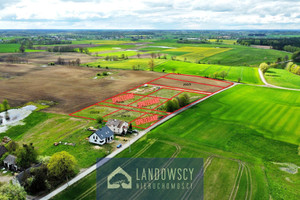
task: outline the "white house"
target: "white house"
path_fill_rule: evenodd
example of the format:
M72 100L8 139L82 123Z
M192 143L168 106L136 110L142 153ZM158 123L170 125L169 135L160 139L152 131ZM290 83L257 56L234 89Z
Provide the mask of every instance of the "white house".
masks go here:
M102 145L106 143L110 143L114 138L114 134L111 129L106 126L105 126L100 129L99 129L95 132L89 136L89 142L92 143L100 145Z
M129 127L127 122L115 119L109 119L106 124L106 126L108 126L114 133L118 135L122 135L123 133L127 134L126 133Z
M4 166L4 167L8 169L9 170L13 171L17 171L18 170L18 166L16 164L16 156L10 155L9 155L3 160Z

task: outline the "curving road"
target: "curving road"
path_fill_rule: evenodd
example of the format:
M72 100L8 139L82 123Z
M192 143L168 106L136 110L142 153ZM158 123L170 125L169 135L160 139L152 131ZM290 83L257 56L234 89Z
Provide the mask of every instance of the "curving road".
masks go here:
M267 82L262 71L258 68L258 71L261 79L265 85L265 86L275 88L287 90L300 91L300 89L287 88L273 85L268 83Z

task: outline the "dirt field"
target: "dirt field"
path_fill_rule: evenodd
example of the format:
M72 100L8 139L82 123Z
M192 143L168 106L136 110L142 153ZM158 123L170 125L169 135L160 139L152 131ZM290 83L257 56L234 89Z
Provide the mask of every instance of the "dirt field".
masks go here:
M44 100L56 101L58 104L45 111L66 114L71 113L90 105L115 95L161 76L160 73L140 71L106 70L113 73L113 74L104 78L97 79L93 79L96 75L98 73L105 70L82 67L56 66L48 67L42 67L37 63L42 62L46 63L49 61L40 60L35 60L39 58L34 57L30 60L36 64L12 64L0 63L0 75L5 74L6 78L0 80L0 102L4 99L8 99L11 106L20 106L29 101Z
M154 81L150 83L153 84L155 84L165 86L177 87L181 88L186 89L198 90L206 92L210 92L212 93L217 91L221 89L220 87L211 86L207 85L198 84L194 83L190 83L190 85L187 81L188 85L184 82L176 80L164 78Z
M170 78L183 80L195 82L207 84L218 86L226 87L230 85L231 85L231 83L223 81L218 81L211 79L195 77L196 76L182 75L171 74L167 76L166 77L166 78Z
M15 56L23 58L28 59L29 64L34 64L38 65L38 64L42 65L47 64L51 62L56 62L59 57L63 58L67 63L70 59L70 61L75 60L78 58L81 60L81 64L82 63L92 62L98 59L95 57L80 53L64 53L44 52L35 52L33 53L26 53L22 54L18 53L16 54L6 53L0 54L0 61L1 59L5 60L6 57L11 56Z

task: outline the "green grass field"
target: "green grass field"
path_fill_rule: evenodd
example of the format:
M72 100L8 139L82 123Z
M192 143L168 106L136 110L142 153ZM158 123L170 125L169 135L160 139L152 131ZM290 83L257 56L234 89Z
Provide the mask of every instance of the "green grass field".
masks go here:
M203 59L201 60L205 62L216 63L214 64L219 63L223 65L232 65L236 66L243 65L258 65L262 62L273 62L279 57L283 57L286 55L291 55L290 53L269 49L259 49L250 47L246 47L237 45L232 45L230 46L234 46L231 51L226 51L222 53L214 55Z
M88 47L89 52L92 53L96 53L101 54L101 52L110 51L112 51L108 54L115 53L119 53L117 52L121 50L119 49L124 49L122 50L129 49L135 47L135 45L130 45L114 44L104 44L104 45L92 47Z
M223 48L199 47L182 47L173 49L168 49L165 51L172 55L176 55L176 53L178 53L176 59L183 60L185 60L195 62L214 55L227 51L232 50L229 48ZM164 52L163 50L162 53Z
M265 74L266 81L271 84L278 86L290 88L300 89L300 76L289 72L288 71L283 69L279 69L271 68Z
M291 53L269 49L261 49L245 46L229 44L224 42L223 44L214 44L216 43L208 44L191 44L177 43L176 40L162 40L160 41L153 41L154 44L150 44L153 46L164 46L180 48L192 47L196 47L217 48L215 47L224 48L231 48L231 50L222 52L214 55L205 57L206 58L201 58L201 62L209 63L212 64L216 64L220 63L222 65L236 66L249 65L258 65L263 62L274 62L278 57L291 56ZM172 56L174 51L168 51L171 49L166 49L162 52L170 53ZM174 56L181 56L186 53L178 52L179 54Z
M224 79L234 81L238 81L238 78L241 78L241 82L243 83L258 84L262 84L262 81L260 80L257 68L250 67L236 66L231 67L231 66L216 65L202 64L198 64L186 62L176 61L167 61L155 67L155 71L160 71L164 70L169 73L169 72L173 72L173 70L177 73L196 75L203 76L211 77L212 76L214 72L219 72L223 71L228 72L228 76Z
M0 44L0 53L14 53L19 52L19 49L21 45L19 44ZM26 49L25 52L41 52L46 50L38 50Z
M92 44L107 45L117 45L127 43L136 43L132 41L127 40L129 41L121 40L75 40L77 41L72 41L72 44Z
M132 67L135 66L140 66L139 70L149 70L148 64L150 60L151 59L132 59L117 61L103 61L103 59L99 59L97 62L89 63L84 64L89 66L96 67L99 65L102 67L106 67L118 69L123 69L132 70ZM155 66L156 65L158 65L166 61L167 60L161 59L154 59Z
M86 130L86 128L92 126L96 126L94 121L70 117L69 116L39 112L33 112L29 117L25 119L25 125L16 126L11 128L4 134L21 144L26 143L33 143L39 154L45 156L50 156L57 152L64 151L68 152L75 157L78 162L78 168L85 168L95 163L97 158L105 156L107 150L110 150L110 146L106 144L105 148L96 149L85 139L92 133ZM64 145L65 142L70 143L75 143L75 146ZM54 145L55 142L60 142L61 140L62 144L55 146Z
M129 56L127 57L133 56L139 54L137 53L143 54L142 52L132 51L131 51L127 50L129 51L124 51L112 52L108 53L98 54L98 56L105 56L103 57L108 56L116 56L121 57L123 53L124 55L125 56Z
M300 174L290 174L280 170L278 165L272 162L300 164L298 152L298 146L300 142L299 128L298 124L300 113L299 107L300 99L299 92L288 91L252 86L238 85L233 88L214 96L178 115L153 130L130 147L132 151L125 150L117 156L122 157L166 157L173 153L167 146L161 144L157 147L148 149L141 154L144 147L156 141L153 145L166 142L170 145L180 145L180 151L176 157L203 157L208 166L204 174L204 191L205 199L228 199L231 193L235 193L237 199L245 199L245 195L251 195L251 199L300 199ZM95 172L58 195L53 199L94 199L96 194L95 187ZM235 184L236 176L239 181Z
M21 44L0 44L0 53L14 53L19 51L20 45Z

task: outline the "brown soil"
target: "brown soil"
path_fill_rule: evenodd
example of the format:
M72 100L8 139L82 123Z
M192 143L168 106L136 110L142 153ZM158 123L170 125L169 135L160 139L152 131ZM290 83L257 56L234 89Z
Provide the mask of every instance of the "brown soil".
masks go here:
M188 76L182 75L170 74L172 75L168 75L167 78L171 78L183 80L195 82L207 84L219 86L226 87L232 84L228 82L221 81L210 79L198 77L192 76Z
M32 52L34 53L15 54L17 53L12 54L10 53L0 54L0 58L5 60L6 57L11 56L16 56L28 59L29 64L41 64L39 65L47 64L51 62L56 62L59 57L63 58L65 61L66 62L70 61L75 60L78 58L82 61L80 62L83 63L92 62L98 59L98 58L81 53L75 53L77 52L71 53L64 53L44 52Z
M262 49L270 49L273 47L269 46L257 45L251 45L251 47Z
M156 84L164 86L170 86L182 88L187 89L198 90L208 92L215 92L221 89L220 87L211 86L194 83L189 84L191 85L186 85L185 82L180 81L171 79L162 78L150 83Z
M51 112L67 114L71 113L105 99L113 96L161 76L160 73L140 71L106 70L114 73L113 74L104 78L98 79L92 79L98 73L104 70L102 69L95 69L83 67L58 66L46 67L40 67L40 65L28 64L14 64L14 65L2 63L0 66L0 75L4 73L10 78L8 79L0 79L0 101L7 98L11 106L20 106L30 101L43 100L55 101L59 104L45 110ZM38 60L34 62L49 62L43 60L41 61Z

